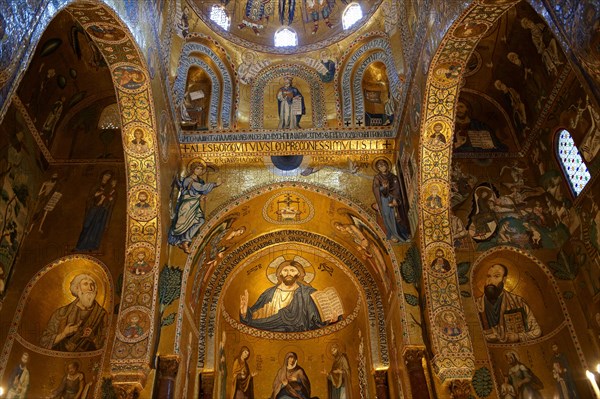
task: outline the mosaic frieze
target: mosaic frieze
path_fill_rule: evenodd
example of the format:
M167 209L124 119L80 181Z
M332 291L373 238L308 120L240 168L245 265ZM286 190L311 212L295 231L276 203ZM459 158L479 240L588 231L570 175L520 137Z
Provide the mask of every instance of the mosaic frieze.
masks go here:
M343 143L341 140L393 139L396 133L393 129L382 128L370 130L365 129L331 130L327 129L304 131L295 131L275 132L264 130L253 130L245 132L218 134L186 135L180 138L181 146L185 148L190 148L209 147L213 145L209 143L222 143L233 142L232 144L228 144L230 148L234 147L237 143L258 142L254 145L264 148L276 146L287 147L291 149L295 146L305 146L307 149L311 147L317 149L321 148L331 150L338 147L352 149L357 147L349 142L342 144L320 144L316 142L308 142L310 140L320 140L326 143L336 142ZM295 140L295 143L270 144L269 141L274 141L276 140ZM193 143L207 143L198 147ZM303 145L302 141L306 141L309 143ZM391 140L384 140L384 142L391 142ZM369 144L368 148L374 147ZM265 141L264 145L261 141Z

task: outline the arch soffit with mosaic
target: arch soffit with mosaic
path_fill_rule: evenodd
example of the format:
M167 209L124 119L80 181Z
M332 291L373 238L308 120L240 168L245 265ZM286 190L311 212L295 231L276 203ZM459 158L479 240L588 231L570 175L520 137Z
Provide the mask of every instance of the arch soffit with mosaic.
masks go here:
M152 92L146 62L130 32L129 28L107 4L96 2L79 3L65 2L65 8L56 10L49 22L62 10L69 12L85 29L96 24L111 25L125 34L125 38L116 41L104 40L98 37L90 36L101 52L110 70L121 115L122 135L128 192L128 199L132 199L131 193L141 184L145 184L145 190L154 197L154 215L160 214L157 207L160 202L159 167L155 154L158 154L157 126L154 113ZM127 200L128 214L126 224L126 251L125 264L129 263L136 243L144 243L154 248L153 272L145 274L143 281L124 268L123 292L121 296L132 295L137 297L140 292L138 287L144 284L150 288L149 299L144 306L135 306L138 310L148 315L149 320L154 320L155 306L157 293L156 286L158 277L159 245L161 224L159 215L147 221L138 221L132 216L133 200ZM144 338L136 343L120 341L118 337L114 340L110 363L115 383L132 385L140 387L144 385L150 366L155 325L152 321ZM128 150L128 140L125 132L141 126L148 134L147 138L154 150L148 153L140 154ZM143 78L141 84L130 86L120 84L115 74L118 68L127 68L138 71ZM117 323L121 322L123 311L127 309L127 304L122 304ZM120 51L115 51L113 46L117 46Z
M233 123L232 119L234 104L234 87L232 75L232 67L225 63L219 54L212 49L209 45L199 42L186 42L181 51L177 73L177 78L173 86L175 104L180 104L184 97L187 83L187 77L190 66L194 65L199 67L205 71L210 77L213 85L218 90L213 90L211 95L210 116L211 129L229 129ZM210 62L209 64L194 53L207 57ZM220 126L217 124L220 114ZM222 88L219 87L222 81Z
M204 365L213 364L215 355L212 351L215 345L214 338L219 336L217 323L219 319L219 315L227 317L221 306L227 285L225 282L239 271L237 266L244 265L243 260L251 257L256 249L263 246L265 242L276 244L284 243L292 247L305 245L323 248L322 252L327 252L330 257L337 259L335 263L339 265L344 264L349 270L344 271L363 289L359 294L359 302L364 302L369 327L367 336L371 344L371 355L373 363L378 366L389 366L389 360L385 323L384 296L380 291L375 281L375 277L353 253L344 246L324 236L300 230L289 230L285 236L285 241L277 241L282 235L280 231L268 233L257 237L224 257L222 261L212 273L208 273L210 277L205 285L204 295L200 296L202 305L199 316L199 359ZM338 330L334 327L315 332L288 334L252 334L256 337L284 340L293 335L293 339L308 339L329 334ZM350 308L349 313L356 313L356 307L353 312ZM356 315L347 316L353 319Z
M423 275L427 307L427 311L430 323L434 324L434 315L445 310L451 311L458 315L461 323L466 324L465 314L460 301L460 296L449 219L450 212L448 200L444 201L445 208L437 212L430 212L425 204L426 193L430 190L430 186L442 182L440 195L445 198L449 199L450 168L452 153L452 138L455 115L455 106L460 90L460 84L466 63L480 40L501 16L518 2L514 0L481 0L470 5L452 25L446 33L432 60L427 78L423 117L420 131L419 186L419 234L421 254L424 259L434 259L436 250L441 248L452 253L450 257L451 271L442 276L425 271ZM443 380L449 378L468 379L472 377L475 367L472 342L468 333L458 340L442 336L432 341L434 356L433 363L438 376ZM446 146L437 147L428 145L427 137L434 124L442 122L450 137ZM483 25L487 28L479 31L468 37L461 33L460 37L453 35L456 29L466 23ZM460 75L443 79L444 74L436 74L437 69L449 67L460 68Z
M324 94L324 90L319 76L316 70L305 65L285 64L275 64L267 67L260 72L251 88L251 94L250 101L251 105L250 122L250 128L259 129L263 128L264 110L265 105L264 101L264 91L267 86L273 79L285 77L285 76L298 77L307 82L310 88L310 94L312 109L312 119L313 127L318 128L324 127L326 120Z
M384 240L385 236L381 229L365 209L356 202L336 193L330 191L326 188L309 184L298 185L295 181L266 185L234 199L219 208L201 229L191 248L194 255L203 245L203 241L209 232L247 202L255 198L278 189L287 188L298 188L311 191L335 200L344 205L356 211L363 220L386 246L387 257L393 270L392 278L398 275L398 263L393 250L388 242ZM374 293L372 297L365 300L368 313L375 317L375 328L370 329L370 339L372 350L372 360L381 364L388 364L389 360L385 330L385 318L383 304L384 298L373 276L377 271L371 270L360 261L355 254L333 240L329 240L342 249L347 259L354 259L363 266L361 271L351 270L364 287L369 287L369 293ZM205 334L201 336L200 331L208 331L209 327L205 325L195 325L203 322L211 321L207 307L202 312L196 312L199 316L193 317L187 306L186 296L189 289L187 285L189 280L193 284L191 273L195 266L194 260L197 256L192 255L187 258L183 274L181 296L177 318L175 353L180 353L183 323L184 317L193 328L194 333L199 339L200 360L199 367L210 364L213 359L206 353L204 348L212 348L214 344L213 340L215 335L207 343ZM212 283L222 288L224 279L220 277L222 270L217 272L214 268L203 273L207 275L217 276ZM397 294L402 312L404 312L403 292L401 284L394 282L394 286L398 287ZM403 318L401 329L407 333L402 335L404 340L407 344L411 339L407 322ZM216 305L215 298L206 291L202 303ZM219 265L231 269L226 272L231 272L236 265L227 265L230 261L227 254Z

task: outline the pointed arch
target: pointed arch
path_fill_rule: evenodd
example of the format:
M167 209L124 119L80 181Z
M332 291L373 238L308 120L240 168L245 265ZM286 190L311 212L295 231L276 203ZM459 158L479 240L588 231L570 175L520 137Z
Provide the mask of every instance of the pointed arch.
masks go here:
M195 335L198 340L198 368L210 369L215 360L215 345L220 336L217 330L217 321L220 317L222 296L227 286L228 279L236 273L239 265L249 259L259 249L265 248L266 243L279 242L283 239L291 245L308 245L318 248L329 248L328 255L336 259L339 264L345 265L349 278L357 282L357 288L371 326L366 336L372 356L373 366L384 367L389 366L389 359L386 326L386 298L376 280L376 271L370 269L348 248L326 235L309 232L310 228L301 229L292 225L289 230L258 233L242 244L224 252L220 260L206 267L210 252L206 246L209 241L225 236L225 231L235 231L241 226L235 222L241 216L237 211L260 196L269 195L275 190L288 188L299 189L339 201L339 205L356 210L361 209L360 205L331 192L327 188L305 184L298 186L296 182L285 182L260 187L231 201L217 210L215 215L203 226L191 248L194 255L188 257L184 270L181 298L177 318L175 353L185 351L183 340L187 333ZM391 267L395 271L391 277L398 276L398 265L393 249L385 239L385 234L366 211L358 211L359 216L385 245ZM402 285L392 281L399 297L403 297ZM409 336L407 320L402 320L402 330ZM299 340L308 339L301 333L296 333ZM267 334L274 339L279 339L276 332ZM405 306L403 301L398 301L401 307ZM230 324L235 325L235 315ZM202 290L198 289L197 284L202 285Z
M233 123L234 91L233 79L229 68L221 58L218 53L206 44L197 42L186 42L181 52L179 63L177 70L177 78L174 84L175 102L177 105L182 101L185 94L185 88L187 81L187 77L190 66L194 65L199 67L208 74L211 80L213 89L211 94L209 116L210 127L212 130L219 129L230 129ZM210 64L203 60L201 57L194 55L196 53L200 54L210 60ZM222 80L222 88L220 83Z
M376 62L383 62L387 70L392 67L394 72L395 66L388 53L381 51L376 51L378 52L371 53L357 69L355 75L352 87L354 103L354 121L355 125L360 121L364 122L366 119L366 115L364 99L364 92L362 89L362 83L365 72L369 66ZM392 88L391 92L398 93L399 88ZM389 80L389 73L388 78Z
M189 71L192 66L197 66L209 76L211 83L211 90L209 110L209 116L208 120L210 129L213 130L217 129L218 125L219 107L221 88L219 77L213 68L199 58L194 56L189 56L181 59L177 72L177 78L175 84L175 92L176 96L175 100L178 104L184 101L185 89Z
M448 30L432 60L427 78L424 106L420 135L419 178L419 236L421 253L427 265L435 258L436 251L441 250L452 255L448 258L451 268L450 272L443 274L424 272L423 282L426 299L428 317L432 326L436 326L434 316L445 311L454 313L465 330L466 320L464 310L459 300L460 296L450 222L449 196L450 176L455 108L460 89L460 84L466 64L480 40L501 16L518 2L511 0L504 0L498 2L486 1L471 4ZM457 338L437 334L436 339L432 341L436 371L441 379L451 378L470 379L475 369L473 349L470 335L466 333ZM446 199L442 209L432 210L426 207L425 198L435 184L441 187L439 194ZM427 139L433 130L434 125L442 130L447 138L446 145L437 147L428 143ZM468 24L478 24L484 28L467 36L460 30ZM448 77L439 71L455 68L461 72L455 76Z
M358 38L353 43L362 42L366 39L373 38L356 48L352 46L345 53L340 63L342 65L340 78L337 82L337 88L336 92L341 94L341 115L338 113L338 119L341 119L344 125L355 126L358 118L364 116L364 100L361 87L362 75L369 64L378 60L383 62L386 66L388 73L388 78L390 83L391 93L394 98L398 98L401 91L401 81L394 62L391 57L392 51L391 46L387 37L378 32L374 32ZM358 111L362 109L362 113Z
M132 302L122 302L116 325L123 322L123 315L133 308L149 320L148 333L132 340L123 338L122 334L116 334L112 346L110 368L118 385L136 390L144 386L151 364L155 334L154 315L156 311L157 291L152 288L157 285L160 253L160 242L161 220L158 205L160 201L160 185L159 174L157 124L149 75L146 61L128 27L110 7L103 3L75 3L63 0L60 7L45 7L43 16L34 33L24 57L29 61L33 54L43 32L55 16L63 10L69 13L90 35L91 40L96 44L109 68L113 81L117 101L119 105L128 193L129 198L142 187L151 198L152 208L144 217L135 214L133 202L128 203L126 221L125 265L131 263L138 247L145 246L152 249L153 259L148 259L153 268L141 278L125 268L123 275L123 297L132 297ZM135 130L142 130L148 147L141 150L131 144ZM107 37L93 34L93 26L109 26L120 34L116 36ZM14 95L29 62L23 62L9 93ZM128 74L133 77L129 80L123 77ZM142 286L151 288L142 291Z

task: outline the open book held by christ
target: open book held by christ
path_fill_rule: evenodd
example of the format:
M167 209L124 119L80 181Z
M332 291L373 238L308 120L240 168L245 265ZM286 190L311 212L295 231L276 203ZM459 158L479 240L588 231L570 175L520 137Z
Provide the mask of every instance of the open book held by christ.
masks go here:
M329 287L322 290L316 291L310 294L312 298L317 306L321 319L321 320L326 321L337 320L344 314L343 305L338 293L334 287Z

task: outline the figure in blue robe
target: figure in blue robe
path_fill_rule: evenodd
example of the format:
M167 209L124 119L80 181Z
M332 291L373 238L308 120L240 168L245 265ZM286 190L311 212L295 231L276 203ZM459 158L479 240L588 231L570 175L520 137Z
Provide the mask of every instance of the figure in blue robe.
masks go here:
M279 284L264 291L253 306L248 307L248 291L246 290L240 299L240 321L244 324L259 329L276 332L299 332L313 330L323 327L329 324L331 320L326 321L322 320L315 302L311 296L317 290L303 281L305 274L304 268L298 261L283 261L279 266L276 273Z
M114 172L106 171L102 175L99 184L93 188L87 202L83 225L75 249L77 251L93 251L99 249L102 238L110 219L116 198L116 180L112 178Z
M215 183L206 183L200 176L204 174L206 170L205 165L200 162L192 162L188 168L188 174L183 180L176 182L179 185L180 193L175 212L175 216L171 224L168 235L168 244L175 246L179 246L184 252L189 254L191 252L189 245L205 221L205 217L201 205L201 201L203 197L211 192L215 188L221 184L220 179Z

